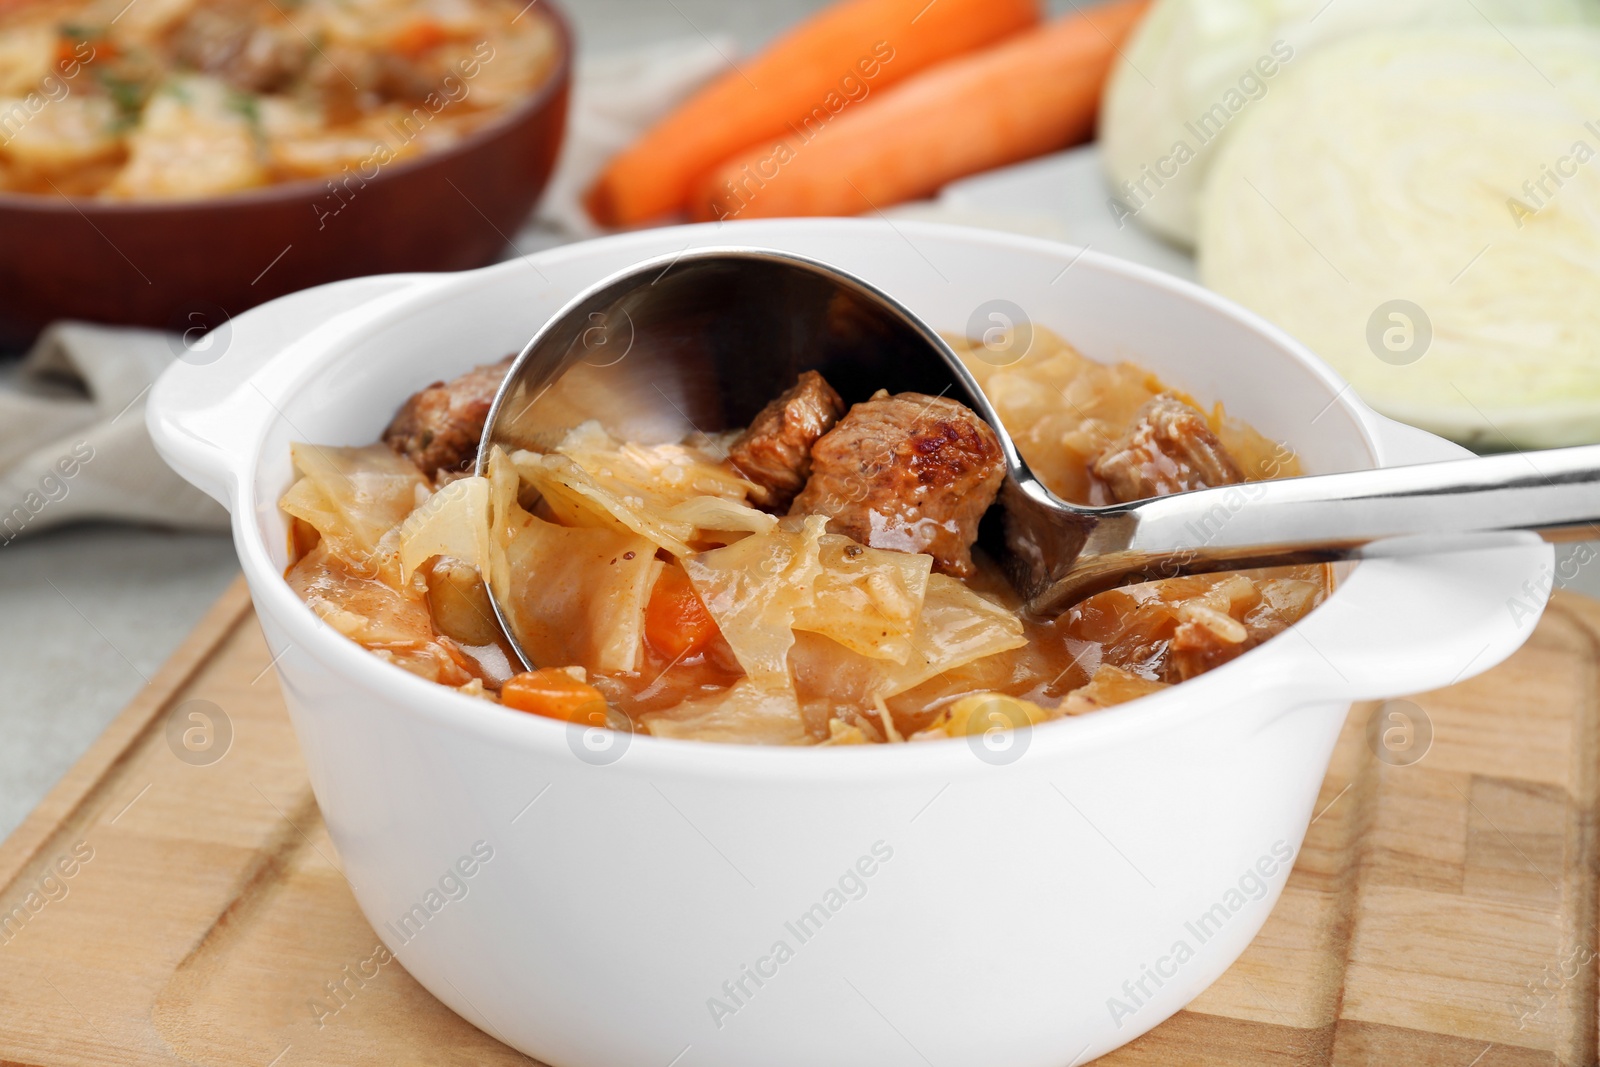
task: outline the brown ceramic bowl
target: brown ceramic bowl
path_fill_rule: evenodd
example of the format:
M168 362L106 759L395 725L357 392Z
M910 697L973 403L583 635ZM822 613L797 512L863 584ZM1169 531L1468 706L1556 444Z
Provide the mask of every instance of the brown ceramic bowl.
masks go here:
M545 83L513 111L449 148L383 167L373 179L336 198L324 180L293 182L229 196L186 201L119 203L0 193L0 346L24 345L47 324L62 318L183 330L196 325L215 326L223 319L286 293L345 278L378 273L470 269L493 262L528 216L553 168L565 125L573 47L570 24L552 2L539 4L557 28L560 57Z

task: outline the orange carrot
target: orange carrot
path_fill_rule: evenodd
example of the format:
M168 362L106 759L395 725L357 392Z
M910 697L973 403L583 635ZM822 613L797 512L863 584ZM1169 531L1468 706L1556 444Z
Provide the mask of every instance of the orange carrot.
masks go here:
M702 652L719 633L719 629L681 567L669 564L663 571L654 588L647 605L645 617L645 640L658 655L675 660L688 654Z
M448 39L443 26L438 21L423 15L413 19L404 24L394 35L389 42L391 50L407 58L413 59Z
M829 124L839 113L860 107L864 99L943 60L982 47L1037 23L1037 0L841 0L794 28L752 60L738 64L681 105L610 162L586 195L586 205L597 222L609 225L630 225L684 209L693 182L718 163L755 142Z
M953 179L1057 150L1088 137L1093 127L1101 93L1117 50L1144 12L1149 0L1117 0L1064 17L979 53L951 60L909 80L840 118L815 136L777 138L760 142L720 164L700 180L691 196L690 214L697 219L857 214L930 194Z
M578 680L561 669L544 668L514 675L503 684L500 697L504 706L554 719L585 725L607 726L606 701L598 689Z

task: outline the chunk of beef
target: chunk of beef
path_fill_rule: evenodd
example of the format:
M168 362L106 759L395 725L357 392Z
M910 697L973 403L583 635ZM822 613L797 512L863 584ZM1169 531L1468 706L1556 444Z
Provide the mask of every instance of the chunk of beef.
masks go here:
M938 571L962 578L974 573L971 551L982 515L994 501L1004 477L1004 460L995 431L965 405L950 399L914 393L889 394L881 390L868 401L853 406L840 422L812 446L812 474L789 513L829 515L829 529L872 547L933 555Z
M1151 399L1140 409L1128 431L1091 463L1092 472L1105 482L1115 502L1128 502L1190 490L1243 482L1242 473L1209 426L1205 414L1169 393Z
M311 53L309 43L285 23L264 24L256 12L241 2L199 5L171 31L170 46L178 64L218 77L244 92L269 93L283 89L306 69Z
M475 463L479 441L493 400L514 358L509 356L497 363L480 366L449 382L436 382L407 399L383 434L383 441L396 451L410 458L428 476L433 477L466 471Z
M817 371L807 371L800 375L795 385L767 405L730 447L729 459L741 475L757 486L751 497L757 505L777 513L786 509L808 480L812 468L811 451L816 441L833 428L846 408L841 398Z
M374 57L373 72L373 88L386 99L402 101L423 101L438 88L438 84L426 74L419 64L390 52L383 52Z

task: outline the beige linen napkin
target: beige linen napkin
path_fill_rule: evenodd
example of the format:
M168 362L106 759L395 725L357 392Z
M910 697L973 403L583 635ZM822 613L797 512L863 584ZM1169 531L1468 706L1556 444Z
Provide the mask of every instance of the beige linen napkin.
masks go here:
M174 357L166 335L155 331L105 327L79 323L57 323L42 334L0 396L0 545L64 522L94 518L157 523L203 529L226 529L227 516L218 505L173 473L158 457L144 427L143 403L152 382Z
M154 380L176 356L166 333L65 322L51 326L10 374L0 371L0 545L69 521L95 518L203 529L226 529L227 517L220 507L176 476L157 456L144 427L144 401ZM516 254L600 233L581 208L580 193L603 162L698 85L723 69L734 50L731 40L696 38L659 43L578 62L563 155L535 217L517 240Z

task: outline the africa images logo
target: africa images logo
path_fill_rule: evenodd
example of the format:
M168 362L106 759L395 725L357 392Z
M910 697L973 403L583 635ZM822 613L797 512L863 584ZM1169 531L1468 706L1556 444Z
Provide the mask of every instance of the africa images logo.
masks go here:
M869 887L868 882L894 855L894 848L880 839L839 876L834 885L828 887L816 902L783 925L786 935L775 940L768 952L755 960L753 965L742 965L736 976L723 982L720 995L706 998L706 1006L717 1029L723 1029L727 1019L737 1014L770 981L777 977L782 966L794 958L799 948L817 936L828 921L848 904L866 897Z
M1264 900L1269 894L1271 880L1281 871L1288 869L1294 857L1294 848L1280 839L1239 876L1212 906L1184 923L1185 936L1178 938L1164 955L1157 958L1153 965L1141 964L1139 975L1124 982L1121 988L1122 996L1108 997L1106 1005L1114 1024L1120 1029L1126 1019L1132 1016L1153 999L1157 991L1178 974L1180 968L1196 956L1198 948L1215 938L1235 916L1246 910L1250 903Z

